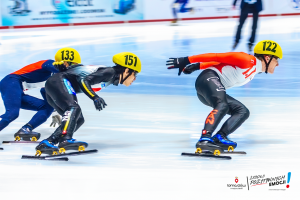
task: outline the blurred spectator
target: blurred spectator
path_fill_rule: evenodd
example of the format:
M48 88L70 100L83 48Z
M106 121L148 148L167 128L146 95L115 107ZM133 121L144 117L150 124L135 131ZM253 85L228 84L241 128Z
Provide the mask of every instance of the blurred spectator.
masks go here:
M176 23L178 20L177 12L178 13L193 12L193 8L186 8L185 6L187 5L189 0L175 0L175 1L172 6L172 8L174 19L172 22L172 23Z
M259 12L261 12L263 8L262 7L262 0L241 0L241 12L239 20L239 24L237 30L237 32L235 38L235 42L233 46L233 50L236 48L239 42L241 35L241 31L245 21L248 16L249 12L253 14L253 20L251 37L249 38L248 49L250 53L252 50L253 43L254 43L257 26L258 19L259 15ZM237 0L234 0L233 5L233 9L235 9L235 6L237 2Z

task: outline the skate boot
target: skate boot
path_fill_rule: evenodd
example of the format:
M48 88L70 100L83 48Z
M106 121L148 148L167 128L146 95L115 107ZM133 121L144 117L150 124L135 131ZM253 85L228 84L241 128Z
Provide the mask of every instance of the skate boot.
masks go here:
M59 143L58 147L59 149L59 153L65 153L66 150L78 150L79 152L84 151L85 151L85 148L88 147L88 143L80 141L76 141L75 139L65 139L67 140L63 140Z
M224 151L220 146L216 145L212 139L212 138L205 137L201 137L197 143L196 144L196 152L194 153L213 153L215 155L221 155L219 154L224 152Z
M37 147L36 148L37 151L36 152L35 156L40 156L42 153L47 154L53 155L57 155L59 151L58 147L52 144L52 143L45 139L46 140L41 141Z
M221 147L225 150L232 151L236 148L237 144L237 143L232 141L228 139L226 135L223 133L219 132L213 136L213 140L215 144Z
M23 126L18 132L14 134L15 140L16 141L24 140L25 141L37 141L40 137L40 133L34 132L33 133L31 125L27 124L28 125Z

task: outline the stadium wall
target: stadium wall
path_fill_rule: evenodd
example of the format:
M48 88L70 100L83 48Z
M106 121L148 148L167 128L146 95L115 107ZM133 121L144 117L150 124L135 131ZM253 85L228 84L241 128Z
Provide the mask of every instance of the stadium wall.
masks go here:
M174 0L107 0L105 1L97 0L12 0L0 0L0 29L17 28L26 28L83 25L115 24L124 23L157 22L164 21L171 21L173 18L172 11ZM191 13L178 13L178 17L182 20L220 19L229 18L238 18L240 10L238 4L234 10L232 4L233 0L189 0L186 7L192 7L194 11ZM264 9L259 16L269 17L267 16L279 16L300 15L300 0L263 0L263 5Z

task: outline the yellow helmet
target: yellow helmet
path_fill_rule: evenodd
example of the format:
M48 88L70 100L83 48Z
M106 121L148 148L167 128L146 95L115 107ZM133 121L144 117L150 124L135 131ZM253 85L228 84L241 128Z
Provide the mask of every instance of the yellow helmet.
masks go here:
M258 42L254 48L254 53L256 54L260 54L273 55L281 59L282 59L283 56L282 49L279 44L273 41L269 40L265 40Z
M59 49L55 55L55 61L58 62L64 61L77 63L79 64L81 63L81 59L80 55L77 51L77 50L74 49L69 47L67 47Z
M128 68L138 72L139 74L141 71L141 62L139 58L135 54L128 52L122 52L113 56L113 62L116 64L120 65L120 66Z

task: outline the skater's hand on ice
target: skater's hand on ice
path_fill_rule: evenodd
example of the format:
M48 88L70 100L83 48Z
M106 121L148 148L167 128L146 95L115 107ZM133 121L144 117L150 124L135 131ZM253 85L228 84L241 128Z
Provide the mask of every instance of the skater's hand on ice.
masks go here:
M52 123L50 125L51 128L52 126L55 127L57 123L59 127L61 124L61 116L57 113L53 113L52 116Z
M183 69L183 73L186 74L190 74L195 71L200 69L200 63L195 63L191 64L187 66Z
M100 98L102 97L97 96L93 99L95 107L95 108L100 111L106 107L104 106L108 106L107 105L104 100L105 99Z
M190 64L188 57L182 57L178 58L169 58L169 59L166 64L168 67L169 65L168 69L173 69L177 68L179 69L178 76L180 76L180 75L185 67L186 67L186 65Z

